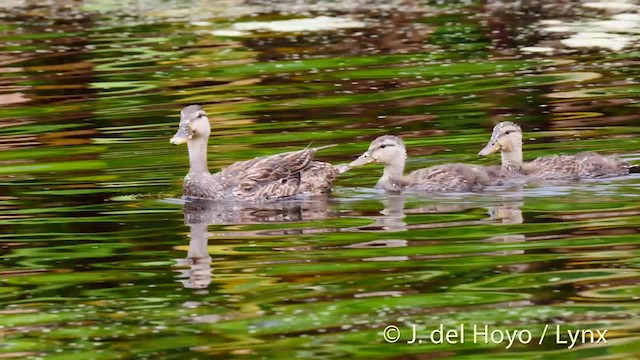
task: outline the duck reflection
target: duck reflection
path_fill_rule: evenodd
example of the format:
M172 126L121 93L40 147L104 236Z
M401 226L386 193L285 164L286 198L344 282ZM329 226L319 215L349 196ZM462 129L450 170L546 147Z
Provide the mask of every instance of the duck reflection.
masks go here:
M488 209L491 220L501 221L499 222L506 225L515 224L519 224L523 223L523 217L521 209L520 209L523 203L519 201L511 201L513 202L506 201L501 206L491 207ZM523 242L527 240L523 234L509 234L505 235L500 235L491 237L485 240L485 242L496 243L504 243ZM510 250L499 253L502 255L523 254L525 250Z
M407 194L386 194L379 200L384 207L374 216L365 216L373 220L373 224L336 230L309 228L293 228L285 226L278 226L265 230L248 230L234 229L232 233L217 231L211 234L208 230L208 225L243 225L259 223L285 223L334 218L341 215L332 210L332 204L326 199L311 201L298 201L257 204L228 203L216 201L198 200L184 203L184 223L190 227L190 238L187 257L178 261L180 283L186 288L206 289L212 281L212 258L208 250L208 241L210 237L240 236L247 232L251 235L296 234L307 234L328 231L337 231L398 232L410 230L433 228L474 226L488 223L517 224L524 222L520 208L523 202L516 198L504 198L498 205L489 206L483 201L477 201L461 203L443 201L416 206L415 201L420 199ZM405 220L406 216L433 213L456 213L486 207L489 217L480 219L407 224ZM389 239L352 244L348 247L399 247L408 246L405 239ZM524 235L502 235L486 239L487 242L516 242L525 241ZM411 206L406 207L407 200L411 201Z
M519 224L523 223L523 217L521 209L523 202L519 201L504 201L501 205L488 208L488 213L491 220L499 220L503 224Z
M326 199L318 199L311 201L295 201L259 204L253 204L204 200L192 200L184 203L184 223L190 227L190 238L187 257L177 261L177 266L184 269L179 271L179 280L185 288L204 289L208 287L212 280L212 259L208 251L208 240L212 235L221 236L225 233L212 234L208 232L208 225L234 225L258 223L276 223L326 219L331 213L330 202ZM302 229L296 230L288 229L281 232L302 231Z
M404 212L405 202L405 196L401 194L390 194L381 200L384 207L382 211L380 211L381 216L375 218L375 222L372 226L381 228L386 231L403 231L407 229L407 225L403 220L406 216Z
M331 209L329 200L324 198L309 200L296 200L265 203L248 203L225 201L201 200L191 200L184 203L184 214L185 224L231 225L259 223L288 222L323 219L330 215Z
M190 224L190 239L187 257L178 261L178 266L189 268L181 271L179 276L183 285L185 288L200 289L206 288L210 284L212 277L212 270L211 265L212 259L209 254L207 249L208 243L208 234L207 232L208 224L198 223Z
M402 231L418 229L448 227L457 226L470 226L488 222L499 222L503 224L518 224L523 223L523 216L520 208L523 204L522 197L508 198L503 199L498 205L486 206L483 201L475 202L455 203L439 202L406 208L406 203L407 199L412 199L411 195L401 194L385 194L385 197L380 200L383 206L379 216L371 216L374 223L363 227L359 227L358 230L376 231ZM480 207L487 209L488 218L477 220L436 222L432 223L413 224L409 225L404 221L407 215L431 214L446 213L456 213Z

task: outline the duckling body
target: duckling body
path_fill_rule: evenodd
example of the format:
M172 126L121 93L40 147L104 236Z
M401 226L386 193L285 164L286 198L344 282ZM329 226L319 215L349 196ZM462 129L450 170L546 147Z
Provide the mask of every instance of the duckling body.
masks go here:
M375 187L392 192L400 192L404 190L413 190L423 192L460 192L479 191L490 185L498 185L502 182L500 177L493 177L481 166L457 163L440 165L416 170L404 176L403 172L407 156L403 141L397 136L384 135L374 140L367 151L348 165L351 167L364 165L373 162L377 162L385 166L383 174ZM495 173L501 173L501 169Z
M406 188L418 191L433 192L472 192L479 191L492 184L497 186L498 182L492 180L486 171L480 167L461 163L454 163L435 166L414 171L405 176L405 180L407 184Z
M522 168L524 174L541 179L550 179L573 180L592 178L602 178L627 175L629 172L630 165L626 162L614 156L605 156L595 153L581 153L574 155L558 155L541 157L527 163L524 163Z
M591 152L580 153L575 155L555 155L541 157L529 162L524 162L522 152L522 132L519 126L511 122L501 122L494 127L492 137L484 149L480 151L479 156L487 156L497 151L501 151L502 163L502 170L511 176L524 176L533 180L574 180L620 176L628 174L631 167L629 163L615 156L605 156Z
M180 128L171 140L173 144L187 143L189 149L190 169L184 180L183 189L183 196L192 198L211 199L224 199L250 201L270 201L298 195L307 196L325 195L331 191L332 183L340 172L347 169L312 160L318 148L307 148L302 150L255 158L247 161L237 162L214 174L209 173L207 166L207 144L210 133L209 121L201 107L197 105L192 105L182 109Z

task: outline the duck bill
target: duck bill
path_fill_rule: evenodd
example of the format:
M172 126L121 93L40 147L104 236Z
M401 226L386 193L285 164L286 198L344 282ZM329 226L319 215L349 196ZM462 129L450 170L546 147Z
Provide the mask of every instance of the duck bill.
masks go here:
M180 127L174 136L170 139L170 143L174 145L178 145L186 143L191 137L191 132L189 128L188 124L181 124Z
M496 152L500 150L500 148L499 144L495 141L492 140L488 142L488 144L477 154L482 157L487 156Z
M369 152L367 151L360 156L355 160L351 162L348 166L353 167L365 165L370 163L374 161Z
M336 165L336 168L339 174L341 174L350 170L352 168L349 165L345 164L339 164L341 165Z

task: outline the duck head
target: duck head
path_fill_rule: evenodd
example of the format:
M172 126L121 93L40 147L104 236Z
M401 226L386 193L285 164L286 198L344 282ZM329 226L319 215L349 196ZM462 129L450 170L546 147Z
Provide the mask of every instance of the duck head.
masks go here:
M190 105L181 110L181 117L178 130L174 136L170 139L170 143L174 145L184 144L193 140L202 139L207 139L210 134L210 124L205 112L200 105Z
M521 150L522 138L522 129L516 124L511 122L505 121L494 126L491 138L487 144L477 155L484 157L499 151L508 153L509 152Z
M386 135L377 138L371 143L369 149L361 155L355 160L348 165L351 167L360 166L374 162L379 163L386 166L391 165L404 165L407 155L403 141L398 136Z

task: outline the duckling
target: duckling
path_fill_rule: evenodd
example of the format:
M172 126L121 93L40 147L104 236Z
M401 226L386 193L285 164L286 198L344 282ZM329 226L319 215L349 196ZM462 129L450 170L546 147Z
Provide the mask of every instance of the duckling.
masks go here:
M260 157L241 162L237 162L214 174L209 173L207 162L207 146L210 133L210 122L204 110L198 105L190 105L181 110L181 118L178 131L169 142L175 145L187 143L189 155L190 169L184 180L183 189L183 196L191 198L212 199L225 199L249 201L270 201L298 195L307 196L324 195L330 193L333 182L339 173L349 170L347 166L338 166L313 160L315 153L322 148L306 148L301 150Z
M522 145L522 130L517 124L506 121L495 125L491 138L487 144L477 155L484 157L500 150L502 161L502 169L509 174L526 176L543 180L573 180L619 176L628 174L633 167L628 163L615 156L605 156L590 152L581 153L574 155L556 155L541 157L529 162L523 162Z
M416 170L404 176L404 168L407 157L407 153L402 139L396 136L386 135L377 138L371 143L369 149L348 165L352 167L360 166L374 162L384 165L384 172L375 187L391 192L400 192L406 189L428 192L464 192L481 190L487 186L500 184L500 179L492 179L488 173L480 166L457 163L440 165Z

